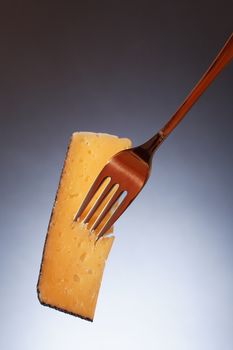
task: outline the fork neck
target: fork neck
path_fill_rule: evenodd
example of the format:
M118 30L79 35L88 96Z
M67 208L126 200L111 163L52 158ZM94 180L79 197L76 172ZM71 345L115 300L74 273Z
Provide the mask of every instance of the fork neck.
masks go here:
M147 141L141 145L135 148L134 150L144 161L149 162L150 162L152 158L154 153L162 143L164 141L165 137L162 131L160 131Z

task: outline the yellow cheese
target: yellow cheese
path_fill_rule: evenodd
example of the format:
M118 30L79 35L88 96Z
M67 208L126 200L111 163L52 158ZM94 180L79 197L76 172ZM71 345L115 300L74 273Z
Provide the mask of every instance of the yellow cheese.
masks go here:
M93 320L98 295L105 263L112 245L114 236L104 236L95 243L96 239L96 234L88 230L87 226L79 222L73 220L75 215L92 183L105 164L114 154L123 149L129 148L131 144L130 140L120 138L106 134L82 133L73 133L65 161L49 226L44 249L37 289L40 302L43 304L91 321Z

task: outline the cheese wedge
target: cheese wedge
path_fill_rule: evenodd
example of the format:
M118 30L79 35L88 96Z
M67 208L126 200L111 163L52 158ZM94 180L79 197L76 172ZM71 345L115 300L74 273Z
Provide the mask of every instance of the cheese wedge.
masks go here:
M86 195L87 192L94 180L108 160L115 154L121 150L131 147L131 143L129 139L121 139L115 136L105 134L83 133L73 133L68 149L50 221L44 249L37 289L39 301L43 304L88 320L93 321L95 309L105 263L111 248L114 238L113 236L104 236L96 242L96 233L89 231L87 225L73 220L76 213Z

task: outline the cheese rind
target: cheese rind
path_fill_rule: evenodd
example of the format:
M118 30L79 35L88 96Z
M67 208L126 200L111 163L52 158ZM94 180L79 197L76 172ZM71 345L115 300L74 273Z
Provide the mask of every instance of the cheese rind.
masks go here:
M39 299L41 303L89 320L93 320L97 299L105 263L111 248L114 238L113 236L105 236L96 242L96 236L95 232L90 232L87 226L79 222L73 220L76 213L93 181L110 158L119 151L131 147L131 142L127 139L121 139L117 137L106 134L82 133L74 133L71 139L64 165L52 213L45 244L38 283L37 287Z

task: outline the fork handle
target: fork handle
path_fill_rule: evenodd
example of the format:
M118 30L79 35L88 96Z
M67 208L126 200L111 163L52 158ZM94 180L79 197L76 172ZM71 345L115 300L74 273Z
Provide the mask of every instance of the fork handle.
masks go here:
M225 66L232 60L233 56L233 32L208 69L201 78L187 97L170 119L165 125L159 132L140 147L149 153L150 156L152 156L154 152L160 145L164 140L173 130L184 117L193 105L207 88L209 85Z

